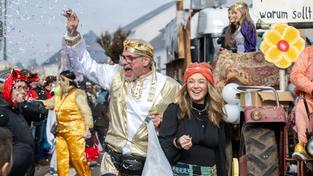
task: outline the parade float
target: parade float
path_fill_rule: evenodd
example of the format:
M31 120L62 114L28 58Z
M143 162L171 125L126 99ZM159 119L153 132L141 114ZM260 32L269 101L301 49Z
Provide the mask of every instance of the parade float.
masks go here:
M237 124L237 135L233 141L238 141L237 151L233 151L233 155L239 159L233 158L233 175L286 175L288 166L287 162L290 155L287 127L288 112L294 100L290 91L286 91L287 85L288 69L292 63L296 61L299 55L305 46L305 41L301 38L300 33L296 28L283 23L272 25L270 29L264 33L260 49L260 52L244 53L224 53L220 55L215 68L215 74L218 86L221 86L222 91L222 95L226 103L224 107L225 116L224 120L230 123ZM240 109L244 113L240 116Z
M265 31L257 33L261 38L261 43L257 52L244 53L222 52L218 54L215 65L214 74L216 86L220 91L225 101L224 111L225 115L224 120L229 123L232 129L226 129L226 135L230 134L231 142L228 141L227 153L228 161L231 154L232 156L232 167L229 167L230 175L313 175L312 160L295 160L291 158L297 139L296 133L293 129L289 114L293 106L294 96L294 86L288 83L289 73L293 64L308 43L309 45L312 34L312 23L308 23L313 19L310 2L306 1L269 1L253 0L253 10L258 19L257 26ZM282 3L287 5L282 7Z
M229 174L234 176L243 175L313 175L313 164L309 161L299 161L291 159L297 135L290 129L289 116L295 98L293 85L289 84L288 78L292 65L297 59L300 53L313 37L313 26L312 1L301 0L297 1L291 0L278 0L274 1L252 0L252 4L249 4L250 15L255 24L258 40L256 52L237 53L229 51L219 52L221 47L217 41L222 35L222 29L228 25L227 12L229 6L207 6L203 8L193 8L180 0L177 4L177 22L173 26L177 28L177 32L169 32L175 37L167 37L168 41L166 45L172 59L167 64L167 74L179 80L186 65L192 62L208 62L214 66L214 76L215 86L223 96L225 103L224 107L226 126L226 137L232 141L226 141L226 152Z

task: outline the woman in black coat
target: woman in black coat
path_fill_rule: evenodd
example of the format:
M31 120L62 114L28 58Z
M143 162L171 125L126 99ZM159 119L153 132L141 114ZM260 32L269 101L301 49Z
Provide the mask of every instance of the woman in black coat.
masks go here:
M173 103L169 105L163 116L163 121L160 127L159 136L159 140L167 158L172 165L172 168L175 176L195 175L210 176L223 176L227 175L225 164L225 138L223 126L221 119L223 115L222 108L223 100L214 88L214 83L210 65L206 63L191 63L187 68L184 75L184 85L179 93L178 99L177 103Z

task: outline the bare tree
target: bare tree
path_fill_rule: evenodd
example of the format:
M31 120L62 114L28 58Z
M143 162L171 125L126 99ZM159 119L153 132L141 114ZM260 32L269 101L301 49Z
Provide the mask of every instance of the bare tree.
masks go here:
M130 31L122 31L124 30L120 27L112 34L107 31L106 31L100 35L101 36L97 38L97 41L105 51L106 53L106 55L108 55L114 63L118 63L119 61L119 56L123 51L123 43L130 33Z

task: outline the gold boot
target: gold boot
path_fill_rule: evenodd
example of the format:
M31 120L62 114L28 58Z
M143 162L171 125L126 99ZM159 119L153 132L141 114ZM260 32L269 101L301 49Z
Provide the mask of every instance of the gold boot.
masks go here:
M306 160L310 158L307 153L304 147L304 144L300 142L297 144L296 144L294 152L292 155L293 160L294 159L301 160Z

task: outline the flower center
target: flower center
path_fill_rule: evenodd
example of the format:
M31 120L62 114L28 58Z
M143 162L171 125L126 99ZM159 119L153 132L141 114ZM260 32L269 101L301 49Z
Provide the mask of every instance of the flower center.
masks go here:
M289 43L285 40L280 40L277 45L277 47L280 51L284 52L288 51L289 47Z

